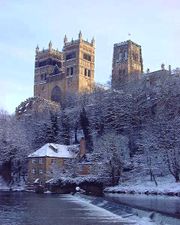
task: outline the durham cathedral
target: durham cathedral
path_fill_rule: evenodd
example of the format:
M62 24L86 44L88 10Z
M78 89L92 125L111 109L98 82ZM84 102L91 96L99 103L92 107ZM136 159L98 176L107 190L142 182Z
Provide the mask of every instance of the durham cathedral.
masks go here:
M83 40L82 33L80 32L77 40L70 40L69 42L65 34L64 41L64 45L62 51L60 51L53 49L51 41L47 49L40 51L38 45L36 49L35 64L34 87L34 96L61 103L63 99L67 93L72 93L91 92L93 88L94 84L94 76L95 46L95 42L93 38L90 42Z
M92 92L95 84L94 78L95 66L95 41L93 37L91 41L85 41L80 30L78 35L78 39L69 41L65 34L64 41L64 45L61 51L54 49L51 42L49 44L47 49L40 50L38 46L36 47L35 56L34 85L34 97L28 99L20 104L16 109L16 114L19 115L26 113L33 108L36 111L42 111L46 109L42 107L42 102L51 108L57 108L57 105L61 104L66 95L87 92ZM128 81L132 76L137 77L143 73L143 63L141 50L141 46L129 40L121 43L114 44L112 66L112 87L117 89L120 84Z

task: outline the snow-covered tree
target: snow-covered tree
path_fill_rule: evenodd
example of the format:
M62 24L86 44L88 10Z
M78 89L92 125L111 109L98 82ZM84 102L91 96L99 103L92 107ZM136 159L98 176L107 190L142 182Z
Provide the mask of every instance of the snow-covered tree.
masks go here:
M170 173L175 179L176 182L180 182L180 120L179 116L176 116L173 120L164 122L163 124L161 123L159 135L159 147L163 153L164 155L165 162Z
M95 141L94 151L93 154L94 154L94 158L95 164L94 163L93 173L101 178L106 179L111 182L112 186L118 183L120 178L122 174L123 167L126 162L129 158L129 156L128 141L126 137L121 135L118 135L114 132L110 132L105 134L100 138Z
M0 156L0 163L2 166L3 172L7 171L9 171L9 175L8 174L8 172L6 173L9 177L9 179L13 178L12 181L16 176L16 179L20 179L20 175L25 176L26 170L26 160L28 155L31 151L31 146L26 137L26 132L22 125L20 121L19 121L13 116L8 116L8 118L4 121L3 132L2 136L0 138L1 143Z

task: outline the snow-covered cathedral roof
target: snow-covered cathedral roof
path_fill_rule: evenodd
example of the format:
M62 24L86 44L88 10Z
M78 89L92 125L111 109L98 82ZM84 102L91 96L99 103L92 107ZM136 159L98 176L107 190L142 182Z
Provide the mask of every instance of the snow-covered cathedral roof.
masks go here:
M49 143L46 144L36 151L29 155L27 156L31 158L34 157L49 157L66 158L75 158L79 149L79 145L64 145Z

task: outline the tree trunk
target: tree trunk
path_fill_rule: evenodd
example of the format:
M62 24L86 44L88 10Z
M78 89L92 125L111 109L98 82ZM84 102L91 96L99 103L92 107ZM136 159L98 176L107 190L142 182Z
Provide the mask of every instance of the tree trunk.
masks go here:
M180 182L180 178L178 172L177 174L176 172L175 177L176 182Z
M78 130L76 126L75 128L75 132L74 130L75 134L75 144L79 144L78 143L77 130Z

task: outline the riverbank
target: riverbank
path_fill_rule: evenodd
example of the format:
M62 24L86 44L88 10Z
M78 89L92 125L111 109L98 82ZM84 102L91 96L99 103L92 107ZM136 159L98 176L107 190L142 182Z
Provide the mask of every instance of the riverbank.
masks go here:
M168 176L161 177L157 177L156 179L157 183L157 187L155 183L155 182L150 181L150 180L149 176L140 178L135 178L129 181L124 182L116 186L112 187L105 188L104 192L105 191L107 193L112 193L131 194L138 194L155 195L159 195L176 196L180 197L180 183L176 183L172 176L168 175Z
M1 176L0 177L0 191L25 191L25 183L26 182L22 181L18 183L15 183L12 185L11 186L7 185L7 183L3 180Z
M173 178L172 176L168 175L169 176L159 177L156 178L157 182L157 187L155 183L155 182L150 181L149 176L144 177L140 178L135 178L125 182L113 187L108 187L104 189L104 192L107 193L129 194L136 194L155 195L159 195L176 196L180 197L180 183L176 183ZM26 188L25 183L23 182L16 184L12 185L11 187L6 184L0 176L0 190L9 191L24 191Z

